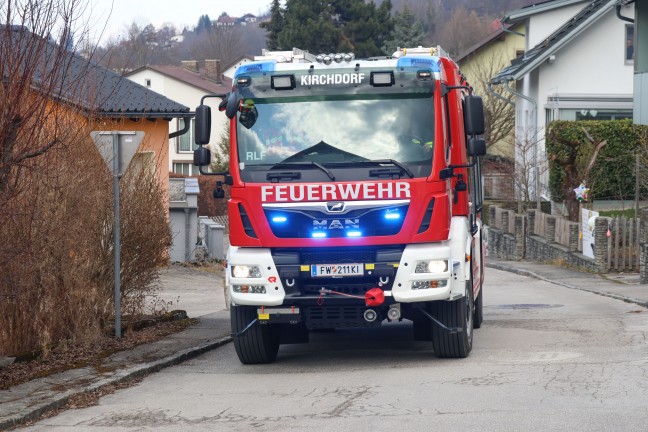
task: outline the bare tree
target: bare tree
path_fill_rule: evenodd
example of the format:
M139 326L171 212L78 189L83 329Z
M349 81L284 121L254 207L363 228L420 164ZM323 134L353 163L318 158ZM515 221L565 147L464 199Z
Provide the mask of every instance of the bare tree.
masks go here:
M72 122L68 109L64 112L51 104L52 100L62 97L73 100L80 89L73 88L68 80L72 60L65 46L52 43L51 36L59 28L62 40L68 40L76 35L81 40L87 31L74 28L79 23L74 11L85 9L82 0L68 0L30 1L8 0L0 12L0 18L3 22L0 32L0 75L2 82L0 89L0 195L10 193L18 185L14 182L20 177L19 172L29 168L29 161L54 149L62 143L64 137L68 140L75 129L70 130L66 127Z
M103 118L97 121L97 108L109 97L101 80L104 76L96 65L71 52L77 48L68 42L85 40L82 24L73 13L81 13L87 4L80 0L10 0L1 3L0 50L0 175L0 353L6 354L26 352L64 340L76 342L100 337L102 328L110 318L114 273L112 257L114 250L111 177L88 133L106 126L120 127L122 120ZM156 268L166 261L165 254L171 238L162 190L158 180L139 175L124 178L122 199L125 204L122 221L122 281L125 311L134 312L142 305L142 295L150 291ZM93 50L86 45L84 51L91 55Z
M540 154L539 149L541 142L539 138L541 130L537 129L530 129L518 128L515 135L515 165L514 182L518 204L518 212L524 211L530 206L532 201L537 201L541 192L541 184L540 180L549 169L548 163L544 154Z
M488 25L487 20L483 17L479 17L474 10L469 12L465 7L460 7L455 9L448 21L441 25L435 35L435 39L452 55L457 55L486 36L488 29Z
M510 155L514 146L515 110L511 95L502 85L488 87L489 80L507 65L507 56L503 48L475 58L470 57L463 62L466 66L463 70L467 77L468 81L474 88L476 93L482 96L484 104L486 130L484 136L488 148L496 149L501 153Z

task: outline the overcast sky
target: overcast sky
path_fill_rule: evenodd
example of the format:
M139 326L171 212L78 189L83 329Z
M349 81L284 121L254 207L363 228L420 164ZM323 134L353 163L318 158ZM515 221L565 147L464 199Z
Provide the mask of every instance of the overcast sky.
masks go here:
M179 31L186 26L191 27L196 25L200 16L206 14L213 20L217 19L225 11L228 15L239 17L247 13L258 15L263 12L269 10L272 0L147 0L89 0L90 6L90 21L92 28L91 32L93 37L98 38L105 26L104 34L101 38L102 42L112 36L124 35L125 27L134 22L140 25L152 24L157 28L166 23L173 23Z

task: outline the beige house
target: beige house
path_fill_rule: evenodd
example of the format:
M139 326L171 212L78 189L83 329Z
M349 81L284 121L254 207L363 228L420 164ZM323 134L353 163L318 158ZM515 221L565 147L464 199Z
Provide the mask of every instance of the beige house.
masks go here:
M189 107L193 110L199 105L203 96L207 94L223 94L231 91L231 79L223 76L219 60L205 60L204 62L192 61L183 61L181 66L161 66L151 65L142 67L127 74L127 78L175 101ZM180 119L173 121L169 124L169 171L174 173L194 176L199 174L198 168L193 165L193 152L196 147L194 140L194 118L187 120L191 123L186 133L176 136L172 131L181 130L185 127L185 119ZM225 115L216 108L221 99L213 98L205 100L212 108L212 130L210 142L210 147L213 153L228 125Z
M501 89L489 88L488 83L495 74L510 64L512 60L524 54L525 50L525 41L522 25L512 26L503 26L498 22L499 28L485 38L462 53L455 60L471 85L475 88L475 93L483 97L486 111L488 127L493 129L487 139L495 139L495 142L487 142L489 155L498 155L506 158L513 159L515 154L514 145L514 106L511 100L511 95ZM503 132L510 129L510 133Z

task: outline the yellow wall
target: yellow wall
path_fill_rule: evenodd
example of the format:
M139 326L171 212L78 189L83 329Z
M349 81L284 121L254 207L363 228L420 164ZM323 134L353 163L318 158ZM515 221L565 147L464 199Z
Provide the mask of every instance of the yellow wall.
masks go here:
M511 61L516 57L516 52L525 50L525 37L508 32L504 32L499 38L491 41L466 57L459 64L460 69L474 88L476 93L485 99L493 96L488 93L485 83L504 68L510 65ZM489 145L489 154L493 154L513 158L514 154L514 132L509 138ZM522 24L510 29L516 32L523 33L526 27ZM503 96L510 96L509 92L504 92Z

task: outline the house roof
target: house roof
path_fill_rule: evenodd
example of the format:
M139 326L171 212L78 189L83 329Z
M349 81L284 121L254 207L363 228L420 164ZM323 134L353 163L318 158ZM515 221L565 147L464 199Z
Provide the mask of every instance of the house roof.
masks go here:
M577 14L560 27L553 33L544 40L528 51L522 56L517 58L511 62L511 65L499 72L490 82L494 84L502 83L508 81L520 79L538 67L552 55L600 18L617 4L617 0L593 0Z
M512 26L507 24L502 26L498 29L494 31L489 34L484 38L461 53L455 58L453 60L458 63L462 61L475 52L484 47L488 45L492 42L504 37L505 32L504 27L507 29Z
M510 24L527 18L532 15L575 4L583 2L585 0L549 0L542 2L534 3L513 11L509 12L501 19L502 23L506 23Z
M129 76L141 71L148 69L159 73L200 89L208 93L226 93L231 91L232 85L231 79L225 77L221 83L207 77L205 71L194 72L184 67L178 66L154 65L150 65L139 68L125 75Z
M32 73L27 72L34 88L39 89L46 85L50 86L53 97L99 116L108 117L119 117L172 118L193 116L188 107L184 106L129 80L115 72L72 52L66 51L51 41L46 41L23 27L12 27L0 32L0 44L3 52L17 53L16 61L31 62ZM25 78L8 76L5 68L5 79ZM4 57L5 62L12 61ZM38 51L33 50L38 45Z

